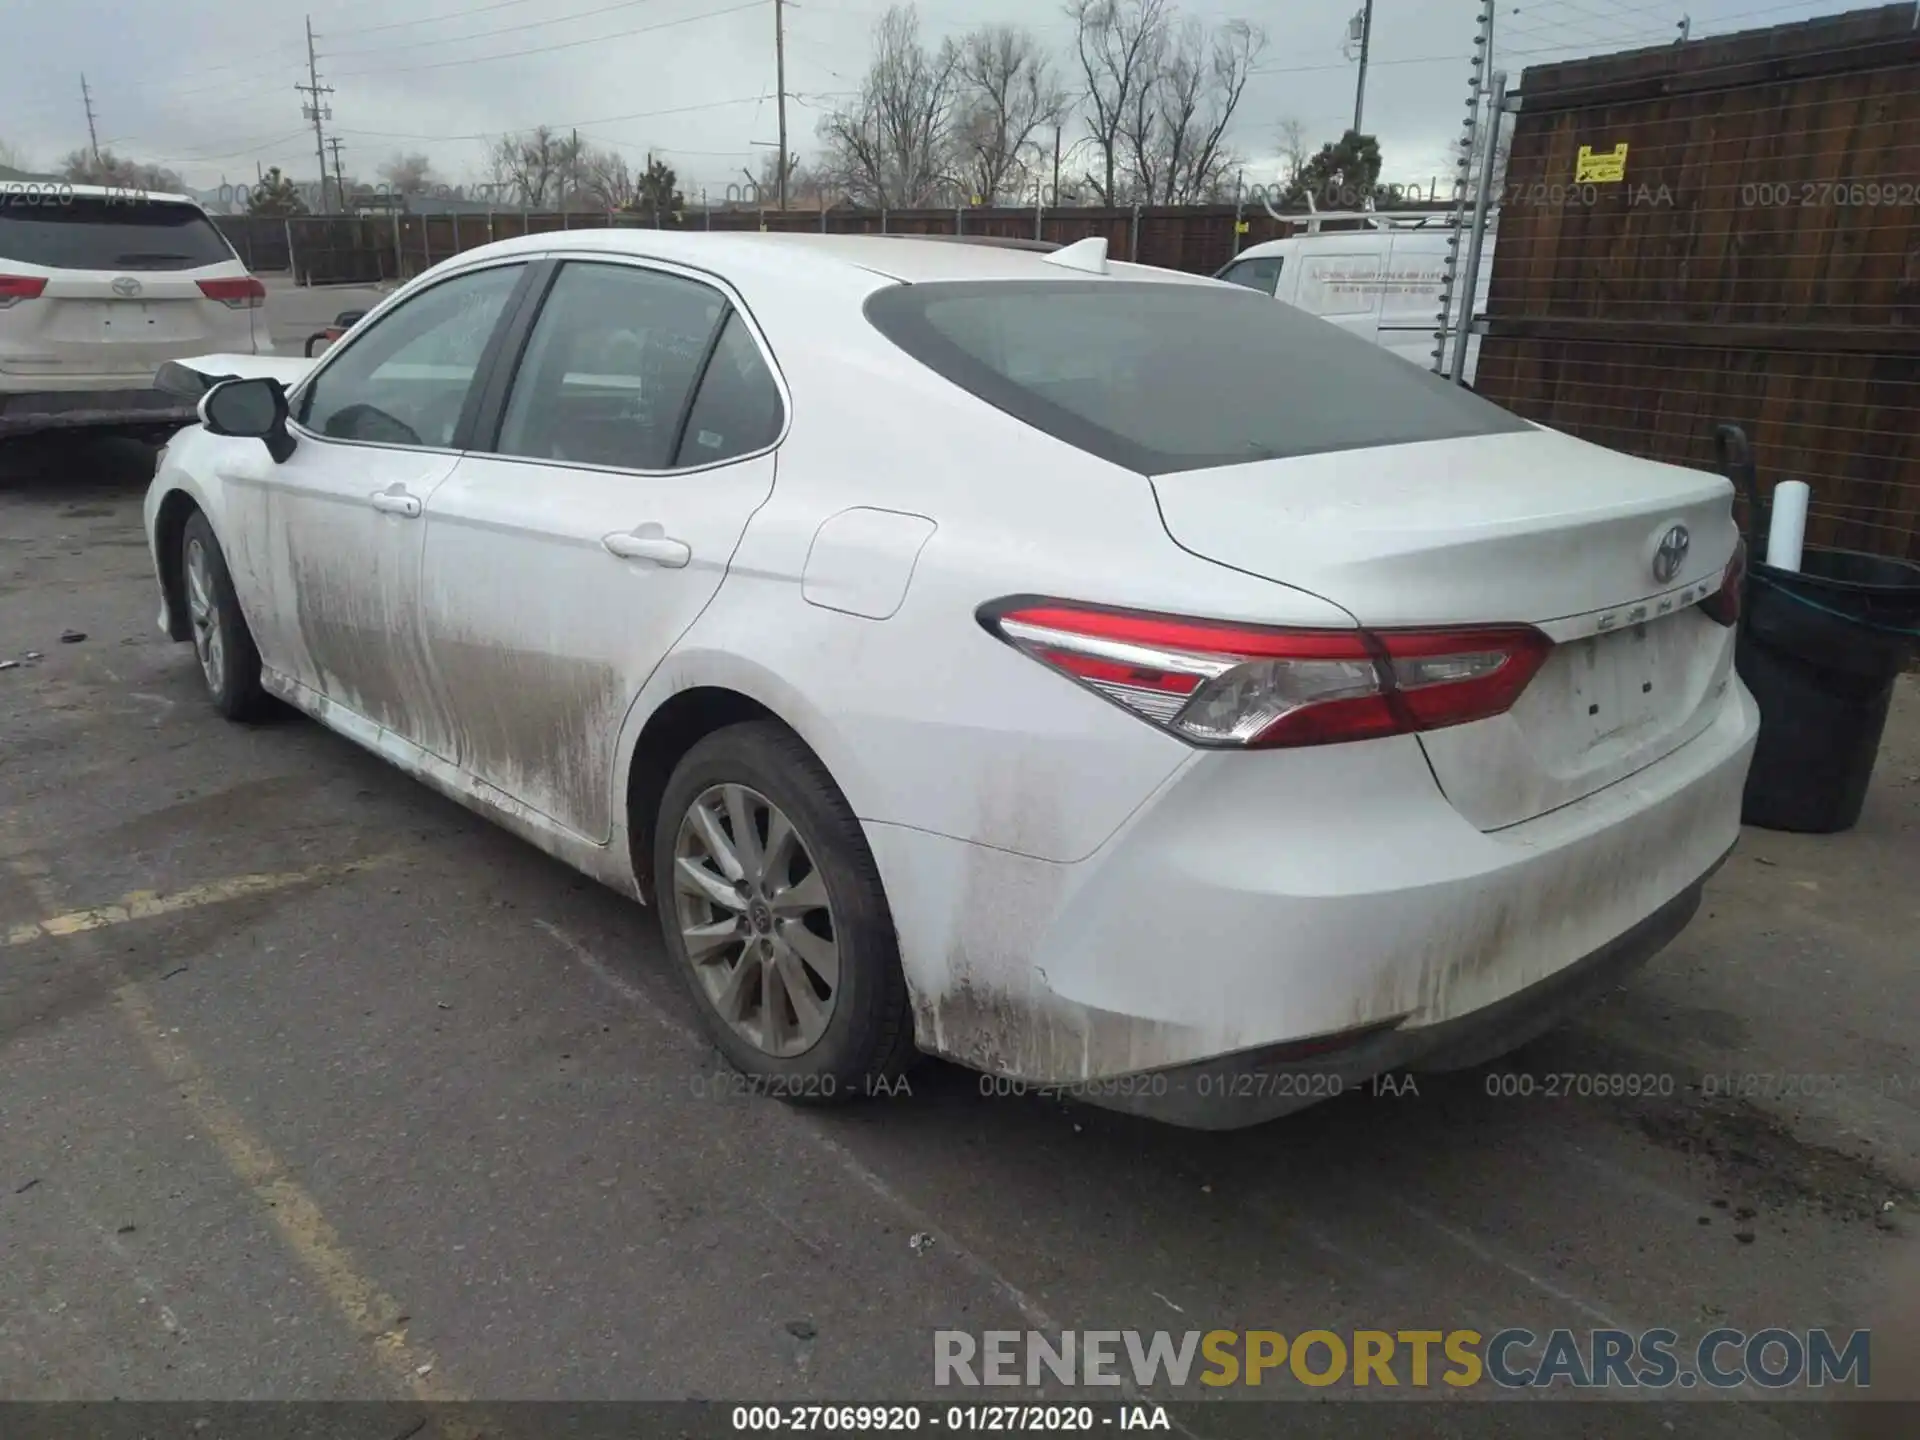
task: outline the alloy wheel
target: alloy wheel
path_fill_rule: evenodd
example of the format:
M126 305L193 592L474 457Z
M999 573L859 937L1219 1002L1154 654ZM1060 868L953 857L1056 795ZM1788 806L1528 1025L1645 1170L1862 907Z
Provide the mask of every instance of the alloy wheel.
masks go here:
M186 558L186 575L189 609L195 647L209 688L217 695L224 683L225 663L224 641L215 602L215 589L210 558L201 540L189 541Z
M837 935L825 880L804 837L780 808L749 786L722 783L702 791L681 819L674 849L675 917L690 961L710 1003L731 1029L765 1054L786 1059L805 1053L822 1038L834 1013L841 979Z

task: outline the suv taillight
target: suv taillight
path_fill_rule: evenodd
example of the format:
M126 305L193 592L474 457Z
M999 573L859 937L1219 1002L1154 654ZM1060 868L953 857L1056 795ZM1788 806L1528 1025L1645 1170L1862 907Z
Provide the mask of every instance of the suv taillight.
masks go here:
M1747 549L1744 538L1737 540L1735 549L1724 572L1719 590L1698 603L1701 611L1723 626L1732 626L1738 623L1741 614L1742 594L1746 578Z
M197 284L207 298L221 301L231 308L260 308L264 303L267 294L264 285L256 278L250 275L243 278L199 280Z
M6 308L21 300L38 298L44 290L47 282L46 277L15 276L0 274L0 308Z
M1551 651L1551 639L1529 625L1476 626L1427 630L1288 629L1215 622L1093 607L1051 600L1018 600L983 607L978 618L990 632L1139 717L1193 744L1212 747L1278 747L1335 743L1442 728L1503 713L1514 703Z

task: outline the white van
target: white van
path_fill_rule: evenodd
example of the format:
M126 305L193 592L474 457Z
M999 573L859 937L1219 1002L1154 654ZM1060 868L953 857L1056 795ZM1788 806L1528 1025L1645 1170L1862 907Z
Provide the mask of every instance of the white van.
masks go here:
M1426 369L1432 367L1452 224L1449 217L1334 216L1324 213L1304 221L1315 228L1306 233L1253 245L1242 251L1214 277L1255 289L1349 329ZM1474 313L1484 313L1492 243L1490 228L1483 249ZM1371 228L1343 231L1319 231L1317 223L1331 218L1364 218ZM1479 346L1479 336L1469 337L1464 379L1472 382ZM1462 233L1459 263L1465 268L1467 236ZM1453 336L1448 335L1446 365L1451 366Z

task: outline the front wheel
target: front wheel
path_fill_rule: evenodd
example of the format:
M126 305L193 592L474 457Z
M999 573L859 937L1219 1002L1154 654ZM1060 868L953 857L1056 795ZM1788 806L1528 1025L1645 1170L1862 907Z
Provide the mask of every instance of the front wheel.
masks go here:
M251 633L240 608L223 555L204 514L196 512L188 520L182 535L181 573L195 650L209 695L218 710L230 720L243 721L262 717L270 703L261 685L261 661Z
M676 767L663 795L653 846L654 889L666 945L689 985L710 1034L734 1067L772 1093L799 1102L832 1102L877 1093L902 1072L913 1053L911 1022L893 925L875 863L853 811L815 755L788 729L773 721L754 721L719 730L694 746Z

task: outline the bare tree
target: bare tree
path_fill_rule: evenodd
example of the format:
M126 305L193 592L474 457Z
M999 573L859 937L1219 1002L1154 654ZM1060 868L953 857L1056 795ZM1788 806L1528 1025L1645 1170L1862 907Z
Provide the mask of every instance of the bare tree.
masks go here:
M797 205L803 208L828 204L839 197L819 168L805 163L797 153L789 153L787 170L787 192L790 205ZM761 199L762 203L770 202L779 194L779 158L776 151L763 156L757 173L743 169L743 174L752 193Z
M958 89L955 141L958 162L971 193L986 205L999 204L1005 191L1024 188L1037 149L1036 132L1060 122L1066 101L1044 50L1031 32L1009 25L989 25L969 33L957 46L956 82Z
M640 194L639 182L623 156L617 150L586 147L579 159L580 180L578 189L596 208L610 211L633 208Z
M1151 83L1139 89L1122 125L1136 196L1149 203L1192 204L1219 198L1228 188L1227 177L1240 161L1226 148L1225 137L1246 86L1251 67L1266 43L1262 31L1237 19L1210 32L1198 19L1187 19L1169 27Z
M21 148L0 138L0 167L22 172L32 172L34 168L27 155Z
M428 190L437 180L431 160L421 152L402 153L396 152L378 167L377 174L393 193L403 195L419 194Z
M895 4L876 27L875 52L855 103L822 117L818 132L826 147L825 167L829 181L858 203L907 209L933 202L950 177L956 103L957 48L949 41L933 54L921 43L916 9Z
M1070 0L1066 13L1074 21L1078 112L1098 153L1098 172L1087 177L1103 204L1120 204L1122 186L1128 182L1123 167L1123 138L1130 123L1135 130L1145 129L1143 105L1151 110L1150 94L1168 39L1170 8L1166 0Z
M61 162L61 174L69 181L134 189L180 192L185 183L177 172L162 166L140 162L118 155L110 149L100 151L97 156L90 149L80 148L68 153Z
M1277 149L1281 166L1280 180L1283 186L1292 186L1314 151L1306 138L1306 125L1297 117L1286 117L1280 121L1276 129Z
M532 210L564 203L579 191L583 182L582 147L576 135L560 136L544 125L527 132L504 136L491 147L488 156L489 171L498 194L507 203L516 203Z

